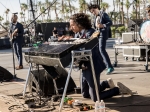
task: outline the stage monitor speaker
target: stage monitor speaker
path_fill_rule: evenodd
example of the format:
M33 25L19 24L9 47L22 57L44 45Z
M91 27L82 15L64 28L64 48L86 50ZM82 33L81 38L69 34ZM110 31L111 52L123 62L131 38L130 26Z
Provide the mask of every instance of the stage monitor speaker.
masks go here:
M1 49L7 48L11 48L10 39L8 38L0 38L0 49L3 48Z
M139 32L124 32L126 33L122 33L122 41L123 43L132 42L134 41L134 37L136 40L136 36L139 41L140 39Z
M43 33L41 26L41 24L37 24L36 26L36 30L35 30L37 34L39 33Z
M7 70L4 68L0 66L0 81L9 81L13 79L13 75Z
M40 89L41 89L43 94L45 95L43 96L49 96L57 94L55 92L53 80L50 74L43 69L41 70L38 71L38 70L31 71L31 73L35 78L39 85ZM56 79L56 85L58 89L59 94L62 94L66 83L67 76L62 76ZM74 88L76 88L76 85L71 77L70 78L70 79L67 90L67 93L74 92ZM31 87L31 84L29 87L30 91L32 87ZM34 88L35 86L35 84L32 85Z

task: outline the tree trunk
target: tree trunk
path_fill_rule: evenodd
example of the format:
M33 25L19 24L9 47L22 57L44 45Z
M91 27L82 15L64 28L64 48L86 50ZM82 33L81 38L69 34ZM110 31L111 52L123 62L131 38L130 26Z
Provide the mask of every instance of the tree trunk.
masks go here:
M115 0L113 0L113 3L114 9L112 13L114 13L111 15L114 15L115 9ZM116 24L116 21L114 19L113 23Z
M70 10L70 15L72 15L72 10L70 0L68 2Z
M123 0L122 1L122 24L124 24L124 15L123 4Z
M62 8L62 18L64 18L64 1L62 0L62 4L61 2Z

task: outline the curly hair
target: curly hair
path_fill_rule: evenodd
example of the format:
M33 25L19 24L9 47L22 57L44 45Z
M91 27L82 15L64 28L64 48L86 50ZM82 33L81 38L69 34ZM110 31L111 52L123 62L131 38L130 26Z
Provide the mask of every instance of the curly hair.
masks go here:
M98 8L100 11L100 6L99 5L90 3L89 5L88 3L88 8L89 10Z
M72 20L78 25L76 26L86 29L88 29L92 27L91 23L91 19L90 21L89 16L84 13L77 13L73 15L69 18Z

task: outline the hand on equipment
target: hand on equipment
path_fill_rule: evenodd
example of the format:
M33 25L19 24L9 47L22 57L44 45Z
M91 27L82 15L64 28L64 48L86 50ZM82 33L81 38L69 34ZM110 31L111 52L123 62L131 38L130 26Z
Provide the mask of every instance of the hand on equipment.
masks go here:
M60 37L58 37L58 41L64 40L62 39L66 37L64 35Z
M98 23L96 27L99 28L104 28L104 25L99 23Z

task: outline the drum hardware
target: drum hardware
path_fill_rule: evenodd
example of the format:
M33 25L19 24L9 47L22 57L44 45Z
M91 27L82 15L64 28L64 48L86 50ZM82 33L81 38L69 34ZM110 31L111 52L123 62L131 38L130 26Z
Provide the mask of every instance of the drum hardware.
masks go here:
M148 20L146 21L141 24L140 30L139 34L140 32L140 38L141 36L142 43L146 44L150 44L150 32L149 34L150 30L149 31L150 27L150 20Z
M135 32L139 32L140 27L142 22L143 22L143 19L132 19L130 20L132 24L130 27L131 27L131 31L133 31L133 39L132 37L133 41L131 42L141 43L142 42L141 38L138 38L138 34Z

